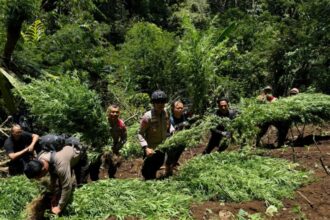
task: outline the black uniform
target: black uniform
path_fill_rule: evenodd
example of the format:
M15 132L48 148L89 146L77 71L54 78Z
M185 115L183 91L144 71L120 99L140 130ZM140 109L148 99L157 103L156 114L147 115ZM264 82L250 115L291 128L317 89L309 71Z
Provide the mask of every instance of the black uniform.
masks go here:
M12 136L8 137L5 142L4 144L4 148L8 156L11 153L15 153L20 151L27 147L27 146L31 144L32 140L32 134L28 132L23 131L19 139L20 140L15 141ZM27 152L19 158L10 161L9 164L9 173L10 175L14 175L23 174L24 169L24 165L32 159L33 159L33 153L31 152Z
M226 131L224 126L220 124L216 128L211 130L211 136L210 138L207 146L203 152L203 154L208 154L217 146L219 146L219 151L224 151L227 147L228 149L228 145L226 144L225 143L220 146L219 145L225 133L226 134L227 134L229 138L230 134L230 133ZM230 110L225 114L224 114L219 110L217 110L216 115L219 117L226 117L232 120L233 119L236 117L237 113L238 112L232 109L228 109Z
M166 162L167 165L173 166L177 165L179 159L185 148L185 146L181 144L179 144L176 148L168 152L167 151L168 156ZM176 132L184 129L189 128L190 125L185 114L184 114L179 118L175 118L173 114L170 118L170 122L171 124L174 128Z

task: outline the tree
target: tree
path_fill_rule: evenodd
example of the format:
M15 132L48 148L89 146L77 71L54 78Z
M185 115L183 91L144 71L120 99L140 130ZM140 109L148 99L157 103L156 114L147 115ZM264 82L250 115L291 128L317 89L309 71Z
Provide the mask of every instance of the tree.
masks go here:
M7 39L3 53L3 58L5 65L9 66L11 59L12 55L18 40L19 40L23 22L33 17L37 11L40 5L40 0L27 0L23 1L17 0L7 0L5 9L6 13L6 19Z
M235 23L224 29L218 29L211 25L209 27L206 31L200 31L193 25L188 17L185 17L183 21L183 26L185 31L177 50L177 59L178 71L183 74L184 82L182 87L187 89L187 94L193 102L194 111L198 113L203 113L208 106L208 102L211 93L213 97L221 94L214 94L214 90L218 88L219 84L219 77L223 76L221 71L219 71L224 63L222 63L231 52L235 51L235 48L226 47L225 42L226 39L229 35L236 27Z
M114 62L116 66L116 74L127 84L123 87L132 88L136 91L146 92L150 94L153 91L157 89L162 89L168 92L172 91L171 85L175 86L175 82L171 80L175 73L173 65L174 59L174 54L176 43L174 36L166 31L165 31L153 24L145 22L138 22L127 33L125 42L122 46Z

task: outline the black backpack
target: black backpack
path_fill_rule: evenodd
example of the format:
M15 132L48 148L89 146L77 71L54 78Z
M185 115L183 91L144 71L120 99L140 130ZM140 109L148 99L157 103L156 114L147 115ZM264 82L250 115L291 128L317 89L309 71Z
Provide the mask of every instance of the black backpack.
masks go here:
M82 149L82 146L78 138L74 137L70 136L72 137L69 137L65 139L65 146L69 145L77 149Z
M43 136L42 136L39 141L40 146L42 151L60 151L65 145L65 141L66 139L64 135L48 134Z

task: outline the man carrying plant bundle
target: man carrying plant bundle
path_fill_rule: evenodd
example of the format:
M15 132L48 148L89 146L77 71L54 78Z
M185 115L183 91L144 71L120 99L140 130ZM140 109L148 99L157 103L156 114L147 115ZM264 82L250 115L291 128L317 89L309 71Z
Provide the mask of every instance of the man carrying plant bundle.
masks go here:
M14 175L23 174L24 167L29 161L33 159L34 155L33 153L36 149L39 137L38 135L23 131L20 125L14 124L11 128L11 135L6 140L4 144L4 148L7 154L10 159L9 166L9 174Z
M186 113L184 111L184 105L182 101L181 100L177 100L172 103L171 107L171 111L170 122L171 124L174 128L176 132L186 129L190 127L190 123L188 121L188 117ZM165 165L166 170L165 171L165 176L172 176L174 167L178 164L178 161L181 155L184 150L185 146L179 144L177 147L170 152L168 152L168 156Z
M224 143L220 143L223 137L229 138L231 137L231 133L227 131L225 127L224 126L220 124L215 129L211 129L211 136L210 138L207 146L203 152L203 154L208 154L217 146L219 146L219 152L223 151L228 148L228 144ZM229 101L228 99L223 97L217 100L218 108L216 115L219 117L226 117L232 120L236 117L237 113L238 112L232 109L229 109Z
M120 154L120 150L127 141L127 129L124 121L119 118L120 113L120 109L118 105L113 104L108 107L107 111L107 115L108 121L110 125L110 133L113 140L112 153L107 152L100 155L98 157L90 166L90 176L91 180L95 181L99 179L99 174L101 165L103 166L108 165L108 174L109 178L114 178L118 167L120 166L122 159Z
M261 139L267 132L270 126L274 126L277 130L277 146L273 146L276 147L280 147L285 144L287 134L291 126L291 122L287 120L282 120L284 121L275 121L267 123L260 125L260 131L257 136L256 141L256 145L259 146L261 145ZM296 88L292 88L289 92L289 96L293 96L299 94L299 90Z
M49 172L51 180L51 189L53 196L51 203L51 211L55 214L59 214L64 209L68 202L71 196L73 188L74 182L72 170L74 170L76 181L78 186L82 184L87 182L88 161L85 147L81 146L78 140L72 137L67 139L66 139L62 146L51 146L51 148L58 149L62 149L58 151L53 151L49 152L44 150L40 152L37 159L29 162L25 167L24 172L29 179L34 178L40 178L44 176ZM56 186L57 182L59 187L59 191L56 191Z
M168 134L173 132L174 130L173 126L170 123L168 113L164 110L165 104L167 101L167 95L162 91L158 90L153 92L151 96L151 100L153 105L152 109L144 114L141 120L140 125L138 136L139 141L144 151L144 157L145 159L142 168L142 174L145 180L156 179L156 174L160 167L163 165L165 157L165 153L155 150L159 144L160 144L167 138Z
M127 130L123 120L119 119L120 111L119 106L114 104L108 107L107 111L107 115L108 121L110 125L110 133L113 140L112 152L112 156L111 154L104 154L102 159L103 159L102 163L108 163L109 167L108 170L108 174L110 178L114 178L116 172L118 167L120 166L122 159L119 152L120 150L126 142L127 140Z
M120 112L119 106L118 106L114 104L108 107L107 114L108 121L110 125L110 133L113 140L112 153L112 155L104 155L104 160L109 162L109 165L108 174L110 178L113 178L116 172L118 167L120 166L122 159L119 152L120 150L126 142L127 140L127 131L126 126L124 123L124 121L119 118Z

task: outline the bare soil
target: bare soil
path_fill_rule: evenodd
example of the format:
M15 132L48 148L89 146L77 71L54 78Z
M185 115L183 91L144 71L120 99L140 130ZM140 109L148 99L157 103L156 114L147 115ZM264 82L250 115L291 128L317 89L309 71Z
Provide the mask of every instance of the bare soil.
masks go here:
M304 130L304 135L303 139L299 140L292 144L298 146L275 149L267 149L262 155L294 161L300 165L300 169L304 169L313 171L314 179L312 183L302 187L296 191L294 197L283 201L283 207L272 217L264 214L267 207L264 201L253 201L238 203L224 203L209 201L192 205L190 210L194 219L212 220L217 219L225 220L226 219L234 219L234 216L242 209L250 214L261 213L263 218L272 220L293 219L308 219L313 220L330 219L330 177L325 170L330 164L330 138L324 134L330 133L330 125L321 128L312 126L307 126ZM142 178L140 171L143 161L142 159L131 159L123 162L116 173L116 178ZM185 150L178 163L183 164L194 156L201 154L205 146L201 145L196 148ZM296 138L302 130L301 126L300 128L293 129L293 137ZM317 145L311 140L312 134L316 134L316 141ZM273 135L274 131L270 130L271 137L265 137L270 140L274 140ZM161 177L163 173L162 169L157 176ZM325 166L322 166L321 159ZM227 149L231 151L236 149Z

